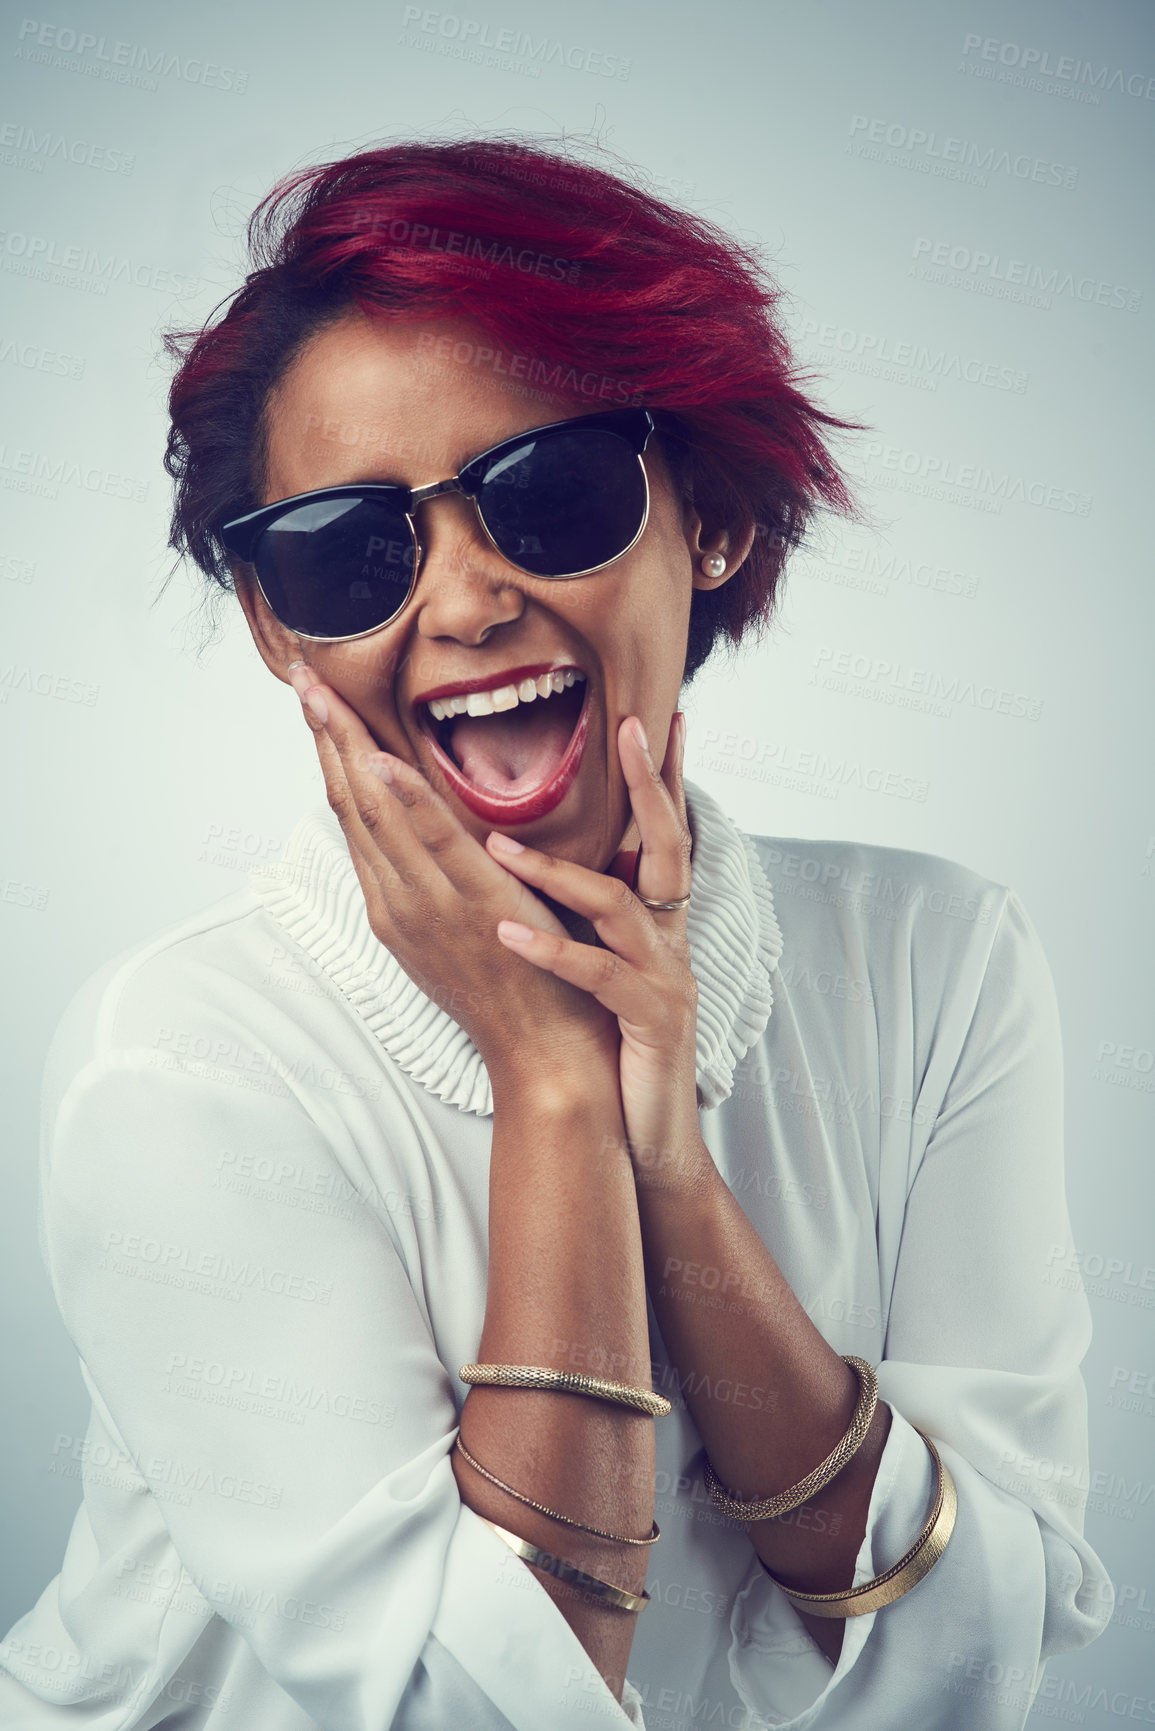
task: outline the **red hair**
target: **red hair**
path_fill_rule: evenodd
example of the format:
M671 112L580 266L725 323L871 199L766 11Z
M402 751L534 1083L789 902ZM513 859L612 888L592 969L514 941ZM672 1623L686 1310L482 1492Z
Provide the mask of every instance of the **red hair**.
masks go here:
M780 290L755 253L703 219L656 198L623 177L536 145L502 139L389 145L301 171L278 184L252 214L248 236L253 268L220 316L199 332L170 334L165 344L180 364L170 390L171 429L164 463L177 484L170 543L226 589L232 584L228 557L219 539L219 524L259 503L264 463L264 411L270 392L310 335L352 308L388 319L469 319L502 349L524 358L526 376L592 410L629 400L652 409L675 481L710 528L756 528L753 550L739 571L715 591L694 591L685 677L693 676L721 635L736 644L749 627L769 620L785 558L819 507L851 511L846 485L824 443L825 429L851 427L809 401L776 318Z

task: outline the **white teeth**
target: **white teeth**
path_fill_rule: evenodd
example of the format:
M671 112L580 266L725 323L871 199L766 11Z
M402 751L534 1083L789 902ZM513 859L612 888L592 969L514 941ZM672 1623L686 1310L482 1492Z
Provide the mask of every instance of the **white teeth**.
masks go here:
M526 678L517 685L510 684L489 690L429 700L428 709L433 720L438 722L458 714L485 715L511 710L520 704L534 701L539 697L545 698L585 680L585 674L573 668L546 673L535 679Z

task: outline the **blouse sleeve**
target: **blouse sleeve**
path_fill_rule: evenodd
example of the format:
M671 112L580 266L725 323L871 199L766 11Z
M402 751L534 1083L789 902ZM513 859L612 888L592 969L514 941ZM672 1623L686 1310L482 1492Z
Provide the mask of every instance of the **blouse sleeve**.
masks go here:
M58 1304L100 1408L139 1480L138 1507L151 1501L183 1568L166 1601L158 1600L158 1544L139 1518L86 1540L87 1569L60 1577L60 1625L77 1630L88 1579L104 1582L88 1631L99 1648L101 1605L155 1619L155 1643L135 1641L146 1670L135 1705L147 1704L215 1614L239 1633L269 1677L324 1731L383 1731L391 1725L529 1731L590 1723L590 1659L540 1582L460 1499L449 1458L458 1419L452 1391L383 1208L365 1195L346 1207L288 1208L223 1179L238 1152L318 1175L320 1192L358 1164L346 1114L327 1114L321 1097L228 1064L170 1068L154 1047L109 1043L75 1073L47 1127L41 1231ZM200 1007L194 1023L205 1052L236 1052L238 1031L224 1010ZM603 1723L641 1724L631 1693L622 1709L599 1678L598 1713ZM264 1486L260 1498L223 1487Z
M800 1652L800 1626L784 1597L760 1569L752 1572L738 1609L730 1669L745 1704L769 1724L826 1731L875 1731L883 1725L916 1725L923 1731L974 1725L992 1731L1023 1727L1049 1655L1080 1648L1099 1635L1111 1613L1112 1590L1102 1565L1081 1534L1088 1473L1086 1398L1079 1367L1090 1340L1089 1306L1081 1288L1055 1273L1072 1265L1064 1179L1061 1036L1054 986L1039 940L1015 894L1008 892L961 1045L949 1052L951 1017L938 1002L919 1003L917 957L914 972L914 1023L928 1027L928 1057L913 1119L933 1124L921 1158L914 1159L889 1309L878 1388L894 1412L852 1584L859 1585L893 1565L919 1535L929 1514L935 1474L916 1427L934 1438L958 1486L955 1531L941 1560L908 1594L879 1612L847 1620L839 1663L818 1683L819 1654Z

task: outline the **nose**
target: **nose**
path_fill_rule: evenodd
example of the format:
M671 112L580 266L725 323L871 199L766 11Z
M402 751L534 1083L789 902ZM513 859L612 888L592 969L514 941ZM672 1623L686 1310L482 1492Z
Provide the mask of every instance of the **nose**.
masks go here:
M429 497L418 504L415 517L422 546L422 557L413 599L417 632L426 639L449 638L471 645L482 644L497 626L515 621L525 611L526 597L518 585L518 574L488 541L482 529L473 501L459 491Z

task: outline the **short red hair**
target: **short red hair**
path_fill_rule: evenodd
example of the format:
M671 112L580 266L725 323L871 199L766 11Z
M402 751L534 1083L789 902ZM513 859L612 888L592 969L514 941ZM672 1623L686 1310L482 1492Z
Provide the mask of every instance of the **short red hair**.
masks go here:
M629 400L652 409L674 478L710 528L756 528L753 549L741 569L716 591L694 591L685 676L691 677L722 635L736 644L750 627L770 619L785 558L818 508L852 509L845 483L824 442L825 429L849 427L808 400L777 319L778 287L754 252L709 223L649 194L620 175L533 144L500 140L386 145L298 172L279 183L255 210L248 228L253 268L219 317L198 332L171 334L165 344L180 364L170 390L171 429L164 463L177 484L170 543L226 589L232 584L228 557L219 537L220 523L257 505L262 482L264 409L271 391L309 336L352 307L384 318L469 319L505 350L530 356L526 374L590 410Z

